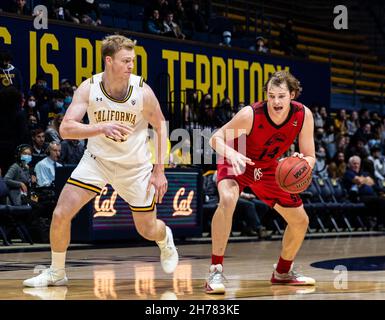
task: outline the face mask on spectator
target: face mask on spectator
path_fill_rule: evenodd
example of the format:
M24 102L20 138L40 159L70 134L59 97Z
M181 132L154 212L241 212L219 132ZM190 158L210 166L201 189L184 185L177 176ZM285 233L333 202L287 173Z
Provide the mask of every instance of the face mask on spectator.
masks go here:
M65 96L64 103L64 104L68 105L71 104L72 100L72 97L71 96L67 96L66 98Z
M317 155L317 157L322 159L326 157L326 153L324 152L318 152Z
M231 40L231 37L226 36L225 38L224 36L224 43L226 44L230 44Z
M20 160L25 163L28 164L32 161L32 156L30 155L21 155Z
M36 101L32 100L30 101L28 101L28 105L30 108L34 108L36 105Z
M56 103L56 107L60 109L63 108L64 104L64 102L62 101L57 101Z
M42 88L46 88L47 87L47 83L46 82L42 82L38 84L38 87Z

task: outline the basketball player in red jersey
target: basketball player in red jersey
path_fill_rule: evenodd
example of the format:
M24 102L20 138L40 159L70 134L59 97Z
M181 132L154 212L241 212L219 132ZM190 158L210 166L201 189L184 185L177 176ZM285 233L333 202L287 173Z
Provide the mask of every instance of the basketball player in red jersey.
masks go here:
M281 255L277 264L274 268L271 280L271 284L306 285L314 285L316 280L296 273L293 269L293 261L304 239L309 221L301 200L298 195L285 192L275 183L275 170L278 164L278 160L289 148L298 135L300 152L292 155L305 159L313 169L315 162L315 151L313 135L314 122L311 111L300 103L293 100L299 96L301 89L299 81L287 71L278 71L271 75L265 87L267 94L267 101L255 103L242 109L226 124L215 133L210 140L210 145L214 148L218 155L224 157L224 161L218 163L218 172L217 181L220 198L219 204L212 221L212 263L210 267L210 273L205 288L207 293L225 293L225 287L223 281L223 259L232 225L232 218L240 192L247 186L263 201L278 212L288 222L283 238ZM241 145L242 138L246 139L246 153L239 152L229 145L230 140L234 140L234 146Z

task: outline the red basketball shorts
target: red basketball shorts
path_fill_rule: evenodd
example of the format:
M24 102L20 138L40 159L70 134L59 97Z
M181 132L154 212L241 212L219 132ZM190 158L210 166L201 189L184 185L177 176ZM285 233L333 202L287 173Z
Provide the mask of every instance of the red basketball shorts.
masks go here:
M275 163L268 167L262 168L247 166L244 174L236 176L233 173L232 166L226 162L223 164L217 164L217 184L224 179L234 179L238 184L241 193L245 187L249 187L257 197L271 207L273 207L277 203L283 207L298 207L302 205L302 201L298 194L291 194L282 190L275 181L275 171L277 164Z

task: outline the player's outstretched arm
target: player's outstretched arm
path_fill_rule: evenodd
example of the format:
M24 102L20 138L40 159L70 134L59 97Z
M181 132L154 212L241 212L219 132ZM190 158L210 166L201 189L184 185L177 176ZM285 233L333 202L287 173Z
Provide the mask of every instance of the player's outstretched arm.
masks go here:
M124 135L129 135L132 131L132 129L126 126L119 124L109 123L87 124L80 123L82 120L87 110L89 104L90 84L90 80L85 80L78 88L75 92L71 104L67 110L60 127L60 134L63 139L84 139L101 134L115 138L116 140L120 140L124 139Z
M313 168L315 164L315 155L314 132L314 122L312 112L305 106L305 117L302 129L299 135L299 148L303 158L308 161L309 165Z
M226 144L227 141L230 141L241 136L241 135L250 133L253 125L254 114L253 110L251 106L247 106L242 109L226 124L214 133L209 142L211 147L220 155L224 157L231 162L235 171L235 174L241 174L246 166L246 164L254 165L254 162L250 159L238 152L233 148Z

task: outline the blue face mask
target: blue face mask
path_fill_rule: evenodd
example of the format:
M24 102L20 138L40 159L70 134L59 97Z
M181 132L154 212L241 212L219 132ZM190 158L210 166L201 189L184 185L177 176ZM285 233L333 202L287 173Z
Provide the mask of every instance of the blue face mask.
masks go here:
M67 105L71 104L72 101L72 97L71 96L67 96L64 100L64 104Z
M224 36L224 43L228 45L228 43L229 45L231 41L231 37L226 36L225 38Z
M27 164L29 164L32 160L32 156L30 155L21 155L20 160L21 158L21 161Z

